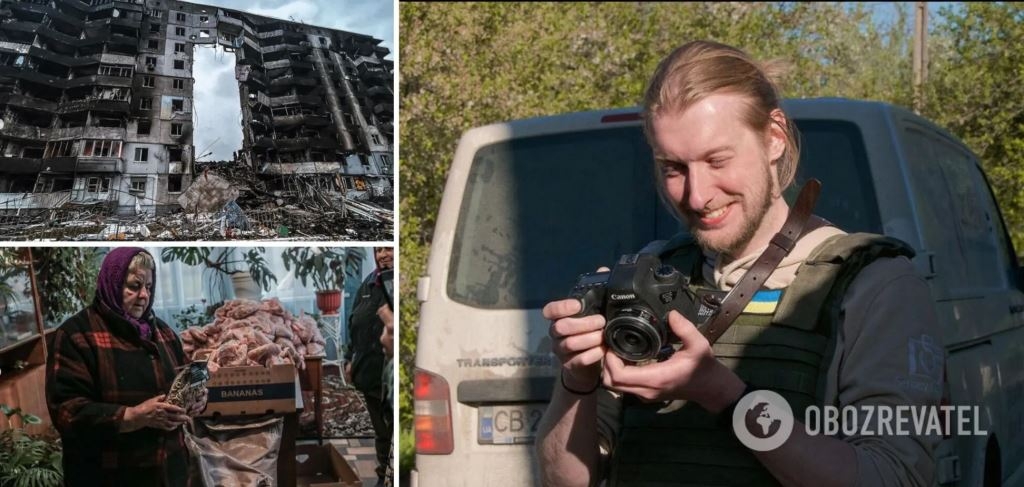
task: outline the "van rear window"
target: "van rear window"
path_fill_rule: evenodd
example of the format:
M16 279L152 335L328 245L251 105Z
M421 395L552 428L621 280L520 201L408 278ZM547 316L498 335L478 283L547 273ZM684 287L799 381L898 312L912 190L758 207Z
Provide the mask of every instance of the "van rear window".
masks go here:
M514 139L485 146L477 152L470 170L455 235L447 285L448 296L457 302L483 309L518 309L539 308L549 301L566 296L579 274L612 265L622 254L635 252L654 239L667 239L681 229L662 206L654 188L651 152L638 126L634 126ZM796 122L802 131L804 156L797 176L798 183L813 175L823 181L823 193L815 212L849 231L880 231L861 134L854 125L840 122ZM798 187L786 194L791 202Z
M661 211L653 184L651 153L638 126L514 139L485 146L477 152L470 170L455 237L447 285L449 298L479 308L534 308L568 293L578 275L612 263L620 255L638 250L656 235L656 211Z

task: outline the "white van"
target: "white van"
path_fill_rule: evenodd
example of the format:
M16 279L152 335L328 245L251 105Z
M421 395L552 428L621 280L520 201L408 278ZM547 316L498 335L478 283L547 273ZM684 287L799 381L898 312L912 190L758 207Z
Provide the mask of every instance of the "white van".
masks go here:
M531 444L558 371L540 309L546 302L565 297L578 276L681 230L679 225L660 204L654 186L651 153L640 129L638 108L579 113L494 124L466 131L458 145L439 211L427 269L417 286L421 304L415 378L416 469L411 476L413 486L539 486ZM808 99L784 101L784 109L801 130L802 156L796 185L813 176L824 186L815 211L848 232L869 231L904 239L918 252L913 263L930 284L944 332L950 403L981 406L984 436L948 437L937 451L937 479L941 485L971 486L1024 485L1024 278L998 208L976 157L949 133L913 113L888 104L840 99Z

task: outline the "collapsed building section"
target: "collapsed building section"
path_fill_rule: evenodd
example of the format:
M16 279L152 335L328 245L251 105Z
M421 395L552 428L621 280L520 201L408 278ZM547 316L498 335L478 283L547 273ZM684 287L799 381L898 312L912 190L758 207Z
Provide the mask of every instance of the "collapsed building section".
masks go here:
M231 164L252 174L263 190L276 194L298 193L313 188L328 195L356 200L393 195L393 117L392 62L383 58L390 52L377 39L364 35L254 15L234 10L172 0L1 0L0 11L0 214L23 215L60 208L83 208L109 215L159 215L181 209L180 196L193 182L195 172L193 138L193 47L218 45L233 53L241 106L243 145Z

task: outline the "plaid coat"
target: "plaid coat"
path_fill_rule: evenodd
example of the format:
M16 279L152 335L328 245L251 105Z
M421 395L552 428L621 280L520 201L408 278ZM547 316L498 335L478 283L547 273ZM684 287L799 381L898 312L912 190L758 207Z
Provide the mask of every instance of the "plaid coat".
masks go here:
M146 320L153 325L154 341L142 340L136 327L97 302L70 318L53 333L51 350L47 362L46 393L50 416L62 439L65 486L138 486L175 487L188 485L188 456L181 427L171 432L147 427L128 433L120 433L119 428L127 407L137 405L153 397L167 392L175 376L175 369L185 364L186 359L177 335L168 325L152 315Z

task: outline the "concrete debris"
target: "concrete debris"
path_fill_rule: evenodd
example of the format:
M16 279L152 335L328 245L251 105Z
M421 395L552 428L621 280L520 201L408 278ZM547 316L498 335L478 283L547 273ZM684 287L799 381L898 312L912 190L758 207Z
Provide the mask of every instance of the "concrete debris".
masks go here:
M178 199L183 208L174 212L155 216L143 214L118 215L105 205L66 204L43 211L0 214L0 231L11 240L55 240L78 241L115 240L175 241L240 240L389 241L394 237L393 193L371 194L359 191L360 201L348 198L338 174L283 175L256 177L244 167L204 168Z

